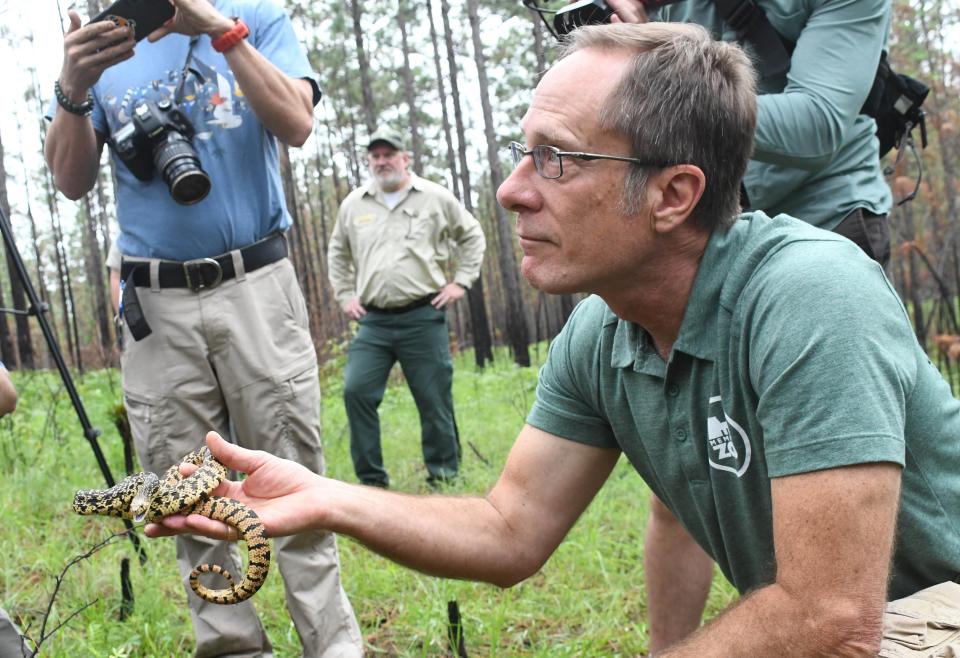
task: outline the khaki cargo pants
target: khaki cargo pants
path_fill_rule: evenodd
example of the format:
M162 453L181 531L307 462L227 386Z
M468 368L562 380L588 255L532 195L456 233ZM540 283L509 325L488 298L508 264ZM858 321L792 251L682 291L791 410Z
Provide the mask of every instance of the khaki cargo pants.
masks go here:
M300 463L320 474L324 467L319 434L320 395L316 356L308 328L306 307L290 262L287 258L245 275L240 258L233 258L240 276L198 293L182 288L138 287L139 300L153 333L139 342L125 335L122 367L125 401L142 467L160 474L184 455L201 446L207 431L215 430L243 446L266 451ZM341 585L336 544L332 533L313 532L273 540L272 578L283 577L287 605L307 657L361 657L362 641L354 613ZM243 573L237 546L200 537L177 537L177 556L197 642L196 656L271 656L273 650L253 607L257 597L236 605L215 605L199 599L186 584L191 569L199 563L221 564L232 573Z
M946 582L923 590L905 598L888 603L884 616L884 631L879 657L884 658L960 658L960 583Z

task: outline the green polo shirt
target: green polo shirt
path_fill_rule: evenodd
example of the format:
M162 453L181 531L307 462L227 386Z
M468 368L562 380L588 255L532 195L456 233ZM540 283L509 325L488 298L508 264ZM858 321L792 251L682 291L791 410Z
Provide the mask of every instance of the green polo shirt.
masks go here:
M449 191L439 185L411 173L411 184L402 191L402 199L391 210L375 180L351 192L341 204L328 247L328 276L339 304L358 297L362 304L388 308L397 307L438 292L449 281L468 289L478 277L485 249L485 239L481 225ZM456 269L449 274L444 270L453 268L454 261Z
M751 208L772 215L785 213L831 231L851 211L861 207L879 215L890 212L892 198L881 172L874 119L858 113L872 85L888 29L892 9L888 0L756 0L777 32L796 44L788 74L759 80L758 112L754 159L750 162L744 180ZM650 15L656 20L695 23L707 27L716 38L734 42L736 36L719 17L713 0L686 0L663 7Z
M668 364L662 361L642 327L617 318L598 296L582 301L551 346L527 423L554 435L584 444L622 450L642 477L742 593L775 579L770 478L862 463L893 462L904 466L896 550L890 594L893 599L957 576L960 565L960 405L917 343L904 308L879 267L850 242L786 216L744 215L728 233L716 232L708 242Z

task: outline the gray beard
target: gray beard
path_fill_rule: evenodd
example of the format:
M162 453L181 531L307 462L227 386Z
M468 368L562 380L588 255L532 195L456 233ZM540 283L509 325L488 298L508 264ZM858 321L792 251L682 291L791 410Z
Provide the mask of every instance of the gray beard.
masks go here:
M382 175L384 174L374 174L375 179L382 190L390 192L393 191L397 191L402 185L404 181L404 174L401 172Z

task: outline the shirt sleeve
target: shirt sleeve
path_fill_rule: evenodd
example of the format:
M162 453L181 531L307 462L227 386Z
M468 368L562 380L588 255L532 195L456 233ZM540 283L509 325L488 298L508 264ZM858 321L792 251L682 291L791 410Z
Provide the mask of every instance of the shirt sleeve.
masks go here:
M594 387L599 378L596 370L601 360L599 345L604 305L600 299L593 297L581 302L571 315L561 332L551 343L547 359L539 372L535 400L526 421L530 425L556 436L595 447L620 449L610 423L600 410L599 393Z
M485 251L486 242L482 227L477 219L473 217L461 203L454 198L447 204L446 212L451 236L457 245L458 251L458 267L452 281L467 289L475 282L479 275Z
M336 300L341 305L356 296L356 276L350 244L347 223L348 212L346 211L348 199L341 204L330 239L327 256L328 268L328 275Z
M884 42L890 15L890 3L886 0L820 0L799 35L792 57L784 91L759 96L754 158L761 161L814 171L826 166L840 149L858 117L874 80Z
M904 463L907 401L917 380L918 345L903 307L879 266L857 253L854 245L839 242L829 245L820 243L818 256L805 249L803 258L797 258L794 244L773 257L784 265L766 268L777 276L761 275L744 294L744 345L748 346L751 384L757 396L757 418L763 430L765 456L769 475L776 477L861 463L882 462Z
M251 44L268 60L289 77L304 79L310 83L313 91L313 105L317 104L322 97L317 74L311 67L305 52L294 31L293 26L285 11L271 0L256 3L254 10L254 22L248 26L251 30Z

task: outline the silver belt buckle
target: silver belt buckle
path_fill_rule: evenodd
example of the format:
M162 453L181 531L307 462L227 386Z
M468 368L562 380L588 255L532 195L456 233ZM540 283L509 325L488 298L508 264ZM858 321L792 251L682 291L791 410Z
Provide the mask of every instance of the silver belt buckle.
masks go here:
M214 288L222 281L223 275L223 271L219 262L212 258L199 258L182 263L186 281L187 287L194 292L199 292L200 290ZM205 267L213 267L215 272L215 277L213 281L208 284L204 279L203 273ZM198 280L195 285L191 272L198 272Z

